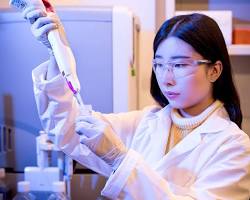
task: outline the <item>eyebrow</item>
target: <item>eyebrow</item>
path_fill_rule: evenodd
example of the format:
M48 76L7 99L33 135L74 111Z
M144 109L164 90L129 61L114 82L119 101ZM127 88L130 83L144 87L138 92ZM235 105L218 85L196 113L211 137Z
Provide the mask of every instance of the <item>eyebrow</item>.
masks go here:
M172 56L169 58L173 60L176 59L184 59L182 58L186 59L190 58L192 57L183 55L178 55L176 56ZM155 55L155 58L159 58L161 59L164 57L160 55Z

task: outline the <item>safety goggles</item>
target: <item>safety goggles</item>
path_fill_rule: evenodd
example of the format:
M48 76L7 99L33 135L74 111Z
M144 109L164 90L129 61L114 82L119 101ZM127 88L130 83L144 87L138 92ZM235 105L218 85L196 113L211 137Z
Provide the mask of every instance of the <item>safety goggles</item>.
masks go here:
M211 64L212 62L208 60L185 60L180 60L169 62L165 62L160 60L154 59L153 59L152 63L153 65L153 69L155 73L158 77L162 77L163 76L167 73L172 72L175 78L179 78L187 76L195 72L197 68L197 66L204 64Z

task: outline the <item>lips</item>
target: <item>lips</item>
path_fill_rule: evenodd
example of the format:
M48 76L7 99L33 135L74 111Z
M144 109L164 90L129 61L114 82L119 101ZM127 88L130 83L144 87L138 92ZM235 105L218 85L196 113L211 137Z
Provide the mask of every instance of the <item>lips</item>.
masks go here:
M168 99L172 99L176 98L179 94L179 93L168 91L164 93L166 94L164 95L166 95Z

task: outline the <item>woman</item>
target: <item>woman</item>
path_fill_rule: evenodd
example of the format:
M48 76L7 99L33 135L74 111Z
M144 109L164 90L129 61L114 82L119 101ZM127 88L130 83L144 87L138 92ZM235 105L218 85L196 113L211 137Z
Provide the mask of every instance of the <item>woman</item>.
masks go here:
M91 115L83 115L78 106L59 71L52 53L49 62L44 63L33 70L34 90L39 114L45 131L49 133L52 139L58 146L63 151L77 161L95 171L108 177L107 182L101 194L112 199L168 199L175 200L208 199L247 200L250 195L250 146L249 137L240 129L242 118L239 100L232 78L231 69L228 52L221 32L215 21L204 15L196 14L175 17L165 22L157 33L154 42L154 55L151 82L151 93L159 106L148 107L143 110L117 114L103 114L95 112ZM39 18L32 26L33 33L48 46L46 34L50 30L61 26L57 18L49 16L39 10L32 10L25 16L29 19Z

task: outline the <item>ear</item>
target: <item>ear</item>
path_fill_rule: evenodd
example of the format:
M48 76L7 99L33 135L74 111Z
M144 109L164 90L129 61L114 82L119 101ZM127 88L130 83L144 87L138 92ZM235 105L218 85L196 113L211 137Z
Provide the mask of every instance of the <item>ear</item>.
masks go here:
M208 79L210 82L214 82L219 78L221 74L223 69L223 65L222 65L221 61L217 61L209 67L208 72Z

